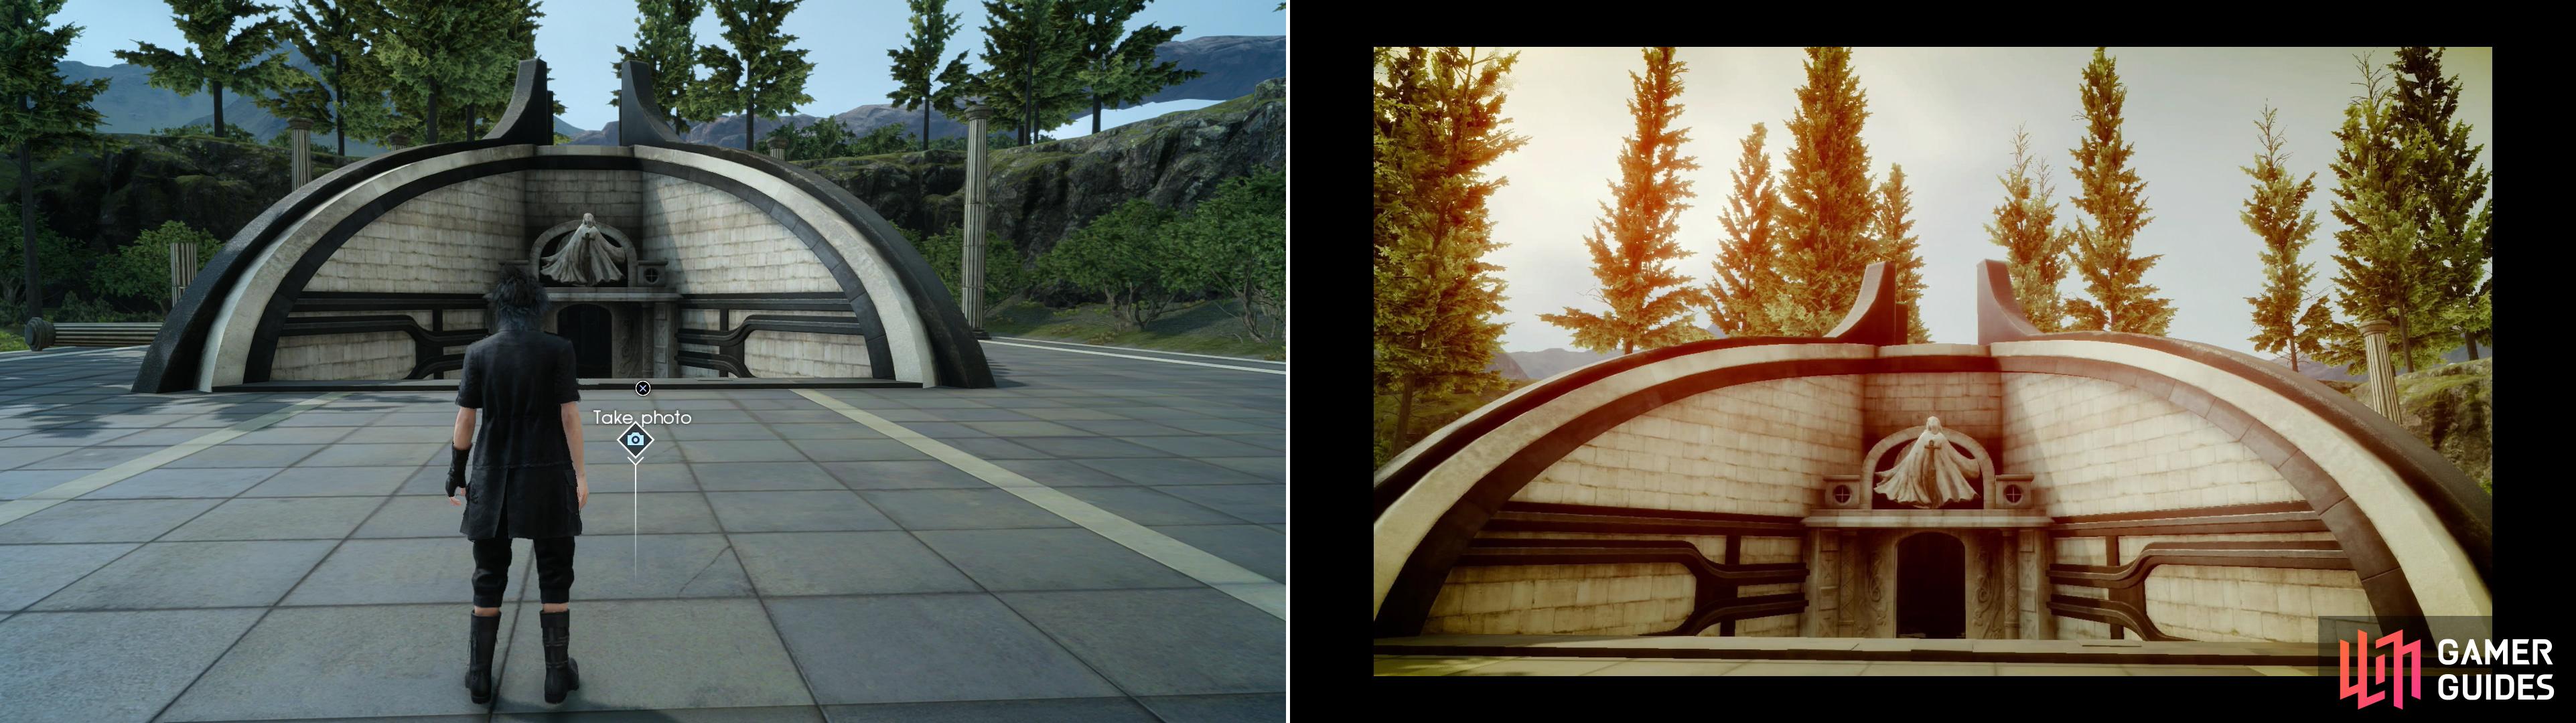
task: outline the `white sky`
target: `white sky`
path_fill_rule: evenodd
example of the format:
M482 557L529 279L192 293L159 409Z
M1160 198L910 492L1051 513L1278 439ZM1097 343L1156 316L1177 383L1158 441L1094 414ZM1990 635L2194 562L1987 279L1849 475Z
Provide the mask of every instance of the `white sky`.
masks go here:
M2178 307L2168 335L2253 353L2250 297L2262 286L2258 238L2237 218L2253 180L2242 171L2261 150L2254 122L2267 102L2276 107L2293 174L2318 174L2309 203L2321 226L2303 256L2319 273L2308 294L2327 292L2334 274L2331 162L2344 106L2360 89L2354 54L2367 52L2374 67L2394 61L2394 48L2114 48L2107 49L2127 90L2123 129L2152 219L2134 242L2135 253L2166 255L2144 277ZM2004 196L1998 178L2007 168L2015 125L2028 123L2034 160L2051 164L2061 227L2083 217L2067 200L2078 191L2068 170L2081 129L2079 85L2089 48L1857 48L1852 61L1870 113L1862 132L1878 182L1893 162L1905 167L1926 267L1922 316L1935 342L1974 343L1975 321L1969 283L1973 261L2004 258L1983 228ZM1583 293L1597 287L1583 243L1615 178L1620 139L1633 133L1628 73L1643 69L1638 48L1519 48L1503 111L1528 144L1487 167L1510 182L1488 202L1497 240L1509 244L1488 259L1504 266L1507 351L1571 347L1571 332L1536 318L1567 306L1599 311ZM1683 248L1696 252L1676 266L1703 284L1724 233L1718 219L1732 188L1729 176L1752 123L1764 122L1774 173L1784 169L1796 89L1806 81L1800 48L1683 48L1682 124L1692 132L1684 148L1702 167L1685 175L1698 195L1679 220ZM2442 68L2464 84L2457 120L2472 124L2471 142L2490 146L2478 158L2491 166L2492 49L2450 48ZM2071 272L2062 292L2081 298L2082 284Z

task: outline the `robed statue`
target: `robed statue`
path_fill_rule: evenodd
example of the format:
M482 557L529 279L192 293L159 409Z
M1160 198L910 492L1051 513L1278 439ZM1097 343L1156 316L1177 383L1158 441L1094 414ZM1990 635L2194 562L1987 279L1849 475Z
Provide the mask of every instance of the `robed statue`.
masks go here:
M1980 475L1980 467L1976 460L1960 452L1949 439L1950 432L1942 427L1937 417L1928 417L1923 431L1892 468L1878 473L1880 480L1874 489L1897 503L1927 508L1938 507L1951 502L1973 500L1977 493L1966 479Z
M603 232L591 213L584 213L578 227L568 233L556 251L543 259L542 271L546 276L576 285L591 285L624 278L623 268L631 251Z

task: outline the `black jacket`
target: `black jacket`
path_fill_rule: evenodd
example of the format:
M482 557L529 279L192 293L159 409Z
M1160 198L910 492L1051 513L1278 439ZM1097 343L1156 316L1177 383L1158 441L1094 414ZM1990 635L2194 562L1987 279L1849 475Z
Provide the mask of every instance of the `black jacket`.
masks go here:
M466 472L467 496L461 530L471 540L505 537L538 539L579 535L581 530L575 475L560 418L560 404L579 400L573 348L568 340L538 331L511 329L472 343L465 355L456 404L480 410Z

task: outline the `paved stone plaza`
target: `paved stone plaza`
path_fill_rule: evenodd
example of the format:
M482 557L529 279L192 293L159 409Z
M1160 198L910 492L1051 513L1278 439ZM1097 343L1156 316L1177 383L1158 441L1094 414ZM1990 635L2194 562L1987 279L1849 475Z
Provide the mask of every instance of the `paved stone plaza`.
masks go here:
M572 645L585 685L557 707L545 705L528 542L518 542L490 705L471 704L462 686L470 552L441 490L452 392L129 395L141 348L0 354L0 695L6 720L171 721L312 719L525 720L556 711L602 711L579 719L676 721L1277 720L1284 718L1285 378L1280 364L999 339L985 346L1000 388L584 392L584 409L689 412L689 425L648 427L657 442L632 468L606 426L584 428L591 489L577 560Z

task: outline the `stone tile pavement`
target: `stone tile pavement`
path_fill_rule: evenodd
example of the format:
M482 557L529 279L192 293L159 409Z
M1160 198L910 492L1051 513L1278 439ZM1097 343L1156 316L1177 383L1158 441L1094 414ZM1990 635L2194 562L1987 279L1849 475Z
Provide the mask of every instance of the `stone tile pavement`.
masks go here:
M0 696L8 719L106 721L337 719L520 720L564 710L648 720L944 721L949 720L1278 720L1284 717L1284 620L1097 529L1119 520L1272 581L1285 582L1284 375L1081 353L1020 341L989 346L1000 389L828 390L818 393L899 427L895 437L791 390L585 392L587 409L688 411L690 425L649 427L659 441L633 466L602 426L584 429L592 494L577 557L572 643L587 685L556 707L544 704L528 542L517 543L493 704L473 705L461 689L469 549L439 488L453 403L445 393L127 394L141 349L0 355ZM998 470L1062 494L1009 492L986 479ZM990 464L981 476L919 445L941 445ZM1127 355L1237 365L1202 357L1145 353ZM1058 515L1067 503L1109 515Z

